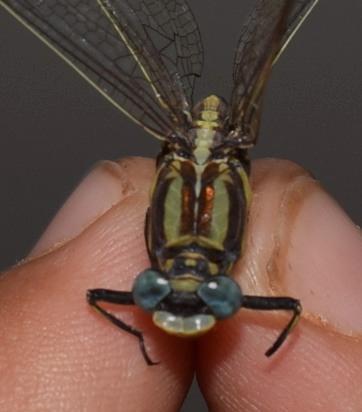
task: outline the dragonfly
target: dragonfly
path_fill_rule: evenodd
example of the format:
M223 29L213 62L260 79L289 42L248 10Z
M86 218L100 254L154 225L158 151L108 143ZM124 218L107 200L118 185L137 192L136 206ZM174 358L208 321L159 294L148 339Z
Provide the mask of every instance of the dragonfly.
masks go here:
M236 261L243 257L247 221L252 195L249 179L250 167L248 152L257 142L263 97L273 66L319 0L256 0L252 11L243 27L237 44L233 66L233 85L229 101L212 94L193 105L193 95L196 83L202 72L204 54L200 31L192 11L186 0L0 0L0 5L48 46L123 114L162 142L145 221L145 241L151 266L138 274L129 292L100 288L87 290L87 302L120 329L137 337L142 356L148 365L156 365L148 353L142 332L105 309L101 303L135 305L151 314L154 324L167 333L183 337L195 337L207 332L219 321L231 317L241 309L269 311L281 310L291 312L291 318L265 355L270 356L279 349L300 318L302 307L299 300L289 296L257 296L244 294L232 274Z

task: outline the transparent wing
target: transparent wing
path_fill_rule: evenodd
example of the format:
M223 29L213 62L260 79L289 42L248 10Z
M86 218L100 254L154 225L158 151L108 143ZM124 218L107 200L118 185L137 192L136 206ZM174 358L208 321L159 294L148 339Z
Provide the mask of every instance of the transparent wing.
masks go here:
M261 110L261 102L264 90L273 65L277 60L295 33L319 0L259 0L242 31L235 57L233 75L234 85L231 100L230 127L235 136L241 136L246 147L254 145L258 134Z
M160 66L164 65L174 81L181 81L185 93L190 102L192 101L195 79L201 75L203 63L203 51L201 37L198 26L188 5L184 0L164 0L160 1L148 0L102 0L106 9L111 10L116 18L115 25L121 23L125 12L124 7L132 8L133 12L127 15L137 18L143 29L138 32L138 36L133 36L131 32L127 32L128 27L127 20L121 29L132 47L137 53L143 65L147 67L147 58L144 53L145 43L147 51L153 51L153 56L160 56ZM153 82L157 85L162 80L154 76ZM158 62L156 58L151 59L152 63ZM161 69L152 73L161 73ZM158 88L161 89L161 83Z
M201 41L197 25L189 8L184 0L132 0L132 7L124 0L0 0L0 4L50 47L115 106L134 121L158 138L162 139L171 134L184 130L186 123L185 111L189 108L187 99L191 100L195 78L200 75L203 55Z
M286 27L287 27L286 31L284 35L280 44L280 48L277 53L273 61L274 65L278 59L300 27L312 11L317 4L319 0L297 0L291 9L287 17Z

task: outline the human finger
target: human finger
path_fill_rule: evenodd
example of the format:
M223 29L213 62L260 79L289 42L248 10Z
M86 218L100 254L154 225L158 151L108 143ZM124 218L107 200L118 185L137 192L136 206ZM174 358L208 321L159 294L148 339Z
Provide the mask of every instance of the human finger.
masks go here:
M148 192L154 169L154 162L140 159L129 159L119 163L103 162L88 176L68 200L35 247L28 259L5 273L0 279L0 310L1 314L0 333L1 348L0 355L1 374L0 395L2 410L23 411L55 410L122 411L177 410L182 402L192 378L192 352L190 344L166 335L152 327L149 317L136 308L103 304L105 308L144 333L146 348L151 359L162 362L157 366L149 367L141 355L136 337L118 329L90 307L86 301L86 290L92 288L106 288L130 291L134 277L149 265L143 237L144 217L148 202Z
M362 302L360 298L362 290L362 243L360 230L350 220L335 202L308 173L290 162L274 160L263 160L253 164L252 182L254 195L246 237L246 251L235 270L235 276L246 294L266 296L291 296L300 299L304 309L302 319L280 350L271 358L266 358L263 354L271 345L288 319L286 314L253 312L243 309L232 319L221 322L218 327L207 336L201 339L198 346L198 378L211 411L314 411L362 411Z

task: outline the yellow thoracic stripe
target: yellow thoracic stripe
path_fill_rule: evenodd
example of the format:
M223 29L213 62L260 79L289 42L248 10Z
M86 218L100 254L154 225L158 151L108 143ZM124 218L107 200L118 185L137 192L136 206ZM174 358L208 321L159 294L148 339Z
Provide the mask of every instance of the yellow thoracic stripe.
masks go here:
M250 206L251 201L252 197L252 192L249 179L247 174L244 169L239 169L239 171L242 181L245 195L247 208L247 210Z

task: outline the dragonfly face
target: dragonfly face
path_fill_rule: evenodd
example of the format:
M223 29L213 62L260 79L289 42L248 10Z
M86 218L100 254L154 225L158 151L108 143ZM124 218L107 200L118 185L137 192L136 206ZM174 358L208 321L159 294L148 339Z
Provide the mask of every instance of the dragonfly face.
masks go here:
M88 291L88 302L119 328L137 337L146 363L153 364L145 348L142 333L101 307L101 301L136 306L153 313L153 323L168 333L184 336L194 336L210 330L217 321L231 316L242 307L248 309L293 311L293 316L266 354L270 356L279 348L299 319L301 308L299 301L290 297L264 297L243 295L238 285L231 277L231 270L243 251L244 230L251 198L247 150L255 145L258 133L263 95L272 67L290 40L319 0L258 0L248 22L242 30L234 58L232 92L228 103L212 94L193 107L192 100L196 80L201 74L203 63L203 47L197 23L186 0L0 0L0 5L43 41L102 95L125 115L155 137L163 141L163 148L157 160L157 166L145 228L146 243L152 267L138 275L131 291L93 289Z
M136 280L132 291L135 303L145 310L153 312L153 322L159 327L168 333L180 336L191 337L205 333L215 325L217 319L222 319L232 316L242 305L242 296L238 284L230 278L225 276L210 276L203 280L185 270L179 275L172 275L149 269L141 273Z

